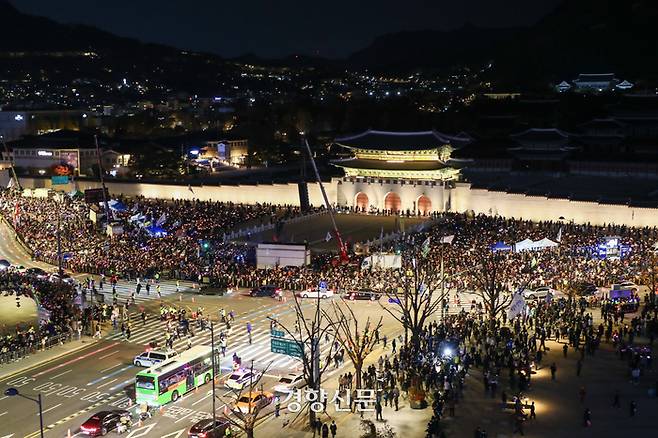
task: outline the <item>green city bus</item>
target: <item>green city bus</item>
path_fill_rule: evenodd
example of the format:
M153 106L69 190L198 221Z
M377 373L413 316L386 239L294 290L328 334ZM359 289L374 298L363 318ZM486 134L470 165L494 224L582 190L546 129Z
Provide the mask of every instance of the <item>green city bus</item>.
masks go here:
M210 346L194 346L176 357L142 371L137 374L135 383L136 403L140 404L145 403L152 406L159 406L170 402L174 402L181 396L191 390L211 380L214 374L212 368L212 350ZM220 358L216 357L216 370L219 370Z

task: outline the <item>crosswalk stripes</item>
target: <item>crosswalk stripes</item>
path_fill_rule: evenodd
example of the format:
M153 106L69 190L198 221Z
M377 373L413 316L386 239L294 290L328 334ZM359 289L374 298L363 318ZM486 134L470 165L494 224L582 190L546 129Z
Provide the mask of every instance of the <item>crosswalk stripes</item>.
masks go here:
M132 282L118 281L116 288L117 299L121 302L126 300L131 297L131 293L136 292L136 283ZM193 290L192 287L181 285L178 292L176 290L176 284L164 283L160 283L160 291L163 298L168 296ZM140 302L144 303L156 299L160 299L157 294L156 285L151 285L149 294L147 296L145 284L143 284L139 295L135 293L135 302ZM100 294L103 294L106 302L111 302L113 297L112 290L112 286L107 282L102 290L97 289Z
M220 366L224 369L230 369L232 365L232 356L235 352L242 360L243 364L252 360L261 368L268 366L273 369L292 369L300 365L299 359L270 352L270 336L268 316L277 318L295 311L294 306L278 303L272 306L266 306L236 318L233 325L232 332L229 336L226 357L221 360ZM121 332L110 334L107 338L111 340L123 340L127 342L146 345L154 339L162 344L165 323L156 317L150 317L144 325L139 318L139 313L131 312L131 319L135 321L133 326L130 340L126 340ZM210 330L196 331L194 338L190 338L191 345L210 345ZM185 337L174 341L174 349L181 352L188 347L188 338ZM251 345L248 339L249 335L243 326L248 320L253 324ZM328 344L323 346L321 353L326 356L332 346ZM312 307L313 303L302 303L303 308Z

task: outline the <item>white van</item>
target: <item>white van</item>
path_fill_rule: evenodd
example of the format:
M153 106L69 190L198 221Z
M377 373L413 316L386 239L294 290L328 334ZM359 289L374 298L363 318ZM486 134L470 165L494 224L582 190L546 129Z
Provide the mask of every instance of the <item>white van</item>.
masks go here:
M135 357L133 362L135 366L142 367L148 367L159 364L168 360L178 355L175 351L165 351L151 350L143 353Z

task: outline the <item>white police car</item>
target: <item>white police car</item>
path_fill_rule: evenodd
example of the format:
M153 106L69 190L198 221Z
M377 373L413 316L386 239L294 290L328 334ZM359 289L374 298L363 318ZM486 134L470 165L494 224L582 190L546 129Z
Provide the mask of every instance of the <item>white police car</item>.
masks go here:
M163 351L152 350L142 353L135 357L133 362L135 366L142 367L148 367L159 364L168 360L176 356L178 354L174 351Z

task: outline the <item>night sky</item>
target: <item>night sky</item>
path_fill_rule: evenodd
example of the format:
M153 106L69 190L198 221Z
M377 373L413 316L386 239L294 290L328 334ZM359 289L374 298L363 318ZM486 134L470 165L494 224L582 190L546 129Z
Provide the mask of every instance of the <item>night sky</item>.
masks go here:
M188 49L213 52L229 57L252 53L267 57L280 57L295 53L318 55L326 57L341 57L366 46L377 36L402 30L449 29L468 23L483 26L497 27L533 24L561 1L559 0L330 0L121 0L101 1L77 0L11 0L23 12L50 17L60 22L89 24L122 36L135 37L144 41L162 43Z

